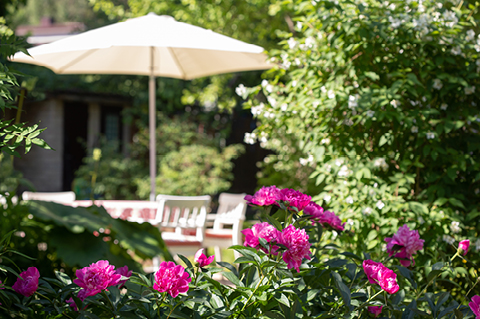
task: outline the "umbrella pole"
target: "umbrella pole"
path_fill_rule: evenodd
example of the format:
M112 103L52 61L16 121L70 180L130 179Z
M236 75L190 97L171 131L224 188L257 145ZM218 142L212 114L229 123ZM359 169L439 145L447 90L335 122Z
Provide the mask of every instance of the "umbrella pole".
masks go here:
M156 191L156 137L155 133L156 129L156 110L155 87L154 64L154 48L150 46L150 62L149 91L149 154L150 176L150 184L151 188L150 195L150 201L155 201Z

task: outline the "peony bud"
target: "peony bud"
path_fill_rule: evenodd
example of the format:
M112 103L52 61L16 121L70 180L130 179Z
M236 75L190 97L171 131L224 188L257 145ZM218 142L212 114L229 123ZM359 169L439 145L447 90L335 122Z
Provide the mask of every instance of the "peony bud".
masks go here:
M214 255L208 257L207 258L205 254L203 254L204 249L202 248L198 250L194 257L194 262L198 263L199 268L200 267L204 267L210 264L214 259Z
M369 305L368 310L370 313L374 314L375 318L379 316L381 314L383 306L370 306Z
M461 240L458 246L459 253L461 254L463 253L464 257L467 253L469 248L470 242L470 240L463 240L462 242Z

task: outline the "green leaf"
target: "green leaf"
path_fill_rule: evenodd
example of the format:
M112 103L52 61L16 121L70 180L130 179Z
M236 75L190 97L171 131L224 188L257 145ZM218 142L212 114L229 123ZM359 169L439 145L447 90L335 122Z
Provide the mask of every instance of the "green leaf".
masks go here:
M240 286L243 287L244 285L234 273L230 272L223 272L222 274L231 282L236 286Z
M290 307L290 302L286 296L282 293L276 293L274 296L275 299L280 303L288 307Z
M331 273L334 279L335 284L337 288L340 292L345 305L347 308L349 313L352 309L351 302L351 294L349 288L344 284L342 279L340 275L336 272L334 271Z
M62 272L55 270L54 272L57 279L63 283L65 285L70 285L72 282L71 278L66 274Z
M374 81L376 81L380 79L379 75L374 72L368 71L364 73L364 75Z

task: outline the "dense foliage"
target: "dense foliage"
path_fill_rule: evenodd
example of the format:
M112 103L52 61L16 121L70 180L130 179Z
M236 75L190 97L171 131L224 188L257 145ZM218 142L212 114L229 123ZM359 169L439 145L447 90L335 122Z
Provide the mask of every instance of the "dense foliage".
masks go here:
M21 103L22 97L24 93L20 94L20 86L16 77L16 72L6 65L6 59L18 51L26 52L25 48L26 44L24 40L15 36L12 31L5 24L4 18L0 16L0 105L0 111L3 115L0 119L0 152L6 153L11 155L20 156L16 149L22 145L27 153L31 149L32 145L37 145L46 149L51 149L43 140L38 137L40 133L45 129L39 129L38 124L28 125L12 119L6 119L4 115L6 111L16 110Z
M99 259L108 259L116 263L128 266L137 271L142 271L141 262L146 259L150 259L158 255L164 255L168 259L172 258L166 249L158 229L147 223L143 224L131 223L118 219L114 219L107 213L103 207L93 206L88 208L82 207L71 207L51 202L33 201L17 203L15 198L11 195L6 197L6 204L0 204L0 214L2 221L0 225L0 234L4 235L15 229L8 247L31 257L32 261L12 253L4 255L21 267L36 266L44 275L53 276L54 270L70 273L76 268L85 266Z
M324 210L306 195L292 189L279 189L267 186L246 200L251 204L263 207L262 222L243 232L245 239L244 246L232 246L243 255L233 264L217 261L218 268L211 265L212 257L205 256L202 249L194 256L194 263L181 256L186 267L170 262L162 262L156 272L146 276L107 260L100 260L77 270L74 278L57 271L54 278L46 277L34 267L22 268L18 278L1 283L4 289L0 290L0 313L15 318L132 318L304 318L358 318L362 317L401 318L469 318L480 313L480 296L476 295L474 289L480 280L475 272L465 295L454 295L441 289L441 281L455 278L456 268L465 269L464 265L469 263L469 241L462 241L457 250L445 258L433 259L434 264L421 264L417 259L417 252L425 248L421 233L405 225L384 239L388 244L386 252L374 258L365 251L364 258L331 243L324 234L335 230L343 233L345 224L332 212ZM0 242L0 257L13 250L7 246L11 234L7 234ZM228 281L228 285L213 279L214 274L222 274ZM16 272L10 267L1 266L11 272Z
M271 59L277 63L277 68L265 74L267 78L259 87L237 90L245 99L250 93L249 107L261 125L254 133L246 135L246 141L253 143L257 140L265 147L276 152L268 158L267 166L303 184L305 176L298 177L294 166L307 165L312 172L309 177L320 189L314 197L324 206L337 212L352 231L351 236L345 239L356 253L372 249L375 254L381 254L382 238L406 222L411 223L422 233L427 243L423 258L429 259L450 250L450 245L464 236L474 240L476 250L480 250L479 201L480 154L479 133L479 63L480 41L477 30L478 4L468 1L296 1L295 32L286 34L281 49L271 52ZM264 183L268 183L269 174L265 174Z

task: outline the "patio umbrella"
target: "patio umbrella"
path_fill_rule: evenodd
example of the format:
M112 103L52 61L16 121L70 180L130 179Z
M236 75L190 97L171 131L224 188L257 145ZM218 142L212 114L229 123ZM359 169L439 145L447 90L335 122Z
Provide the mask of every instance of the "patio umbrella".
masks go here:
M177 21L169 16L159 16L153 13L144 16L117 23L89 31L47 44L28 49L30 56L20 52L14 55L11 61L45 66L58 74L129 74L149 76L149 131L151 200L155 200L156 155L155 134L155 76L167 77L187 80L217 74L253 70L264 70L272 67L267 62L262 47L250 44L195 26Z

